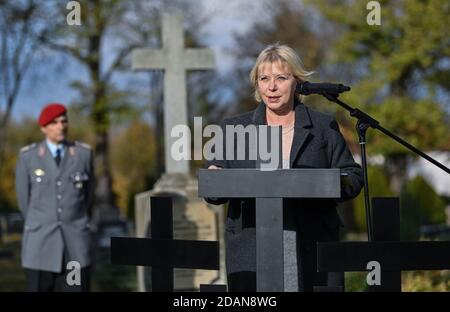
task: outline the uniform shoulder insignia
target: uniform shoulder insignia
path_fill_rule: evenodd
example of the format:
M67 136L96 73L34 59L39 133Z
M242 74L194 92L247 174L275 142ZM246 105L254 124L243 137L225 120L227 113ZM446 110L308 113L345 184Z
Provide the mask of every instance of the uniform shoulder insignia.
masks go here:
M89 144L77 141L75 141L75 144L78 146L82 147L86 149L92 149L90 145Z
M22 147L20 150L21 153L26 152L33 149L37 147L37 144L36 143L32 143L32 144Z

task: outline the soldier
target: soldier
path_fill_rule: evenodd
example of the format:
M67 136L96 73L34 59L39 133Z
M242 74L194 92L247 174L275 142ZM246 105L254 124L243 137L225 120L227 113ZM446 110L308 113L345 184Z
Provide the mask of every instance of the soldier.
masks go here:
M89 291L89 269L91 262L91 246L90 213L94 184L93 153L89 145L77 142L70 142L66 140L68 129L68 118L66 114L66 109L62 104L53 103L46 106L41 112L38 122L45 137L44 141L23 147L20 152L16 168L16 188L18 204L24 218L24 228L22 246L22 265L26 270L27 291Z

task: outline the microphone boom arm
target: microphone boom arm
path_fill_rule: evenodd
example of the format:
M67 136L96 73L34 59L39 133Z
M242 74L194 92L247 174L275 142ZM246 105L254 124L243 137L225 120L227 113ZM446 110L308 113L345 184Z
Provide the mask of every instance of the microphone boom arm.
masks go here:
M402 139L390 131L381 126L379 122L366 113L358 109L354 108L339 100L337 95L325 93L322 95L331 101L336 103L348 111L349 111L351 116L356 118L367 124L371 127L380 131L391 138L407 148L435 165L450 175L450 169L430 156L420 150L406 141Z
M372 128L377 129L386 135L418 155L427 160L447 173L450 174L450 169L409 143L399 137L390 131L381 126L379 122L368 114L358 109L352 107L338 99L339 94L323 93L320 94L330 101L334 102L350 112L350 116L358 119L356 126L358 132L360 148L361 148L361 157L363 170L364 186L365 207L366 213L366 222L368 234L368 240L372 242L373 238L371 212L369 197L369 192L367 170L367 166L366 151L365 147L366 143L366 132L368 128Z

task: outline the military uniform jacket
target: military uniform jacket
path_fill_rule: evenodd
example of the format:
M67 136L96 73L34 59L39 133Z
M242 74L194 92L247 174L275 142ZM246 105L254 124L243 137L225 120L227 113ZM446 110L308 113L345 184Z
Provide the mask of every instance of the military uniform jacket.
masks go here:
M55 272L62 271L64 247L69 256L65 261L78 261L83 268L91 264L91 233L89 219L89 212L92 199L94 182L93 159L92 151L88 145L79 142L67 143L65 147L65 154L58 167L45 141L21 148L16 168L16 188L18 204L25 220L22 244L22 266L25 268Z

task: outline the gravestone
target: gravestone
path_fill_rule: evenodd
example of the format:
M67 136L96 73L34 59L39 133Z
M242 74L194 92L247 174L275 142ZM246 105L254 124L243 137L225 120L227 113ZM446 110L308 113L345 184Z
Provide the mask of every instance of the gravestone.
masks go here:
M0 246L3 242L3 234L4 236L3 231L4 231L3 229L7 227L5 227L6 221L6 219L5 221L2 215L0 215Z
M5 259L9 260L13 258L14 256L13 252L10 250L6 250L0 249L0 260Z
M223 284L225 280L223 240L223 207L210 206L197 196L198 182L190 175L189 160L175 160L171 155L171 148L175 140L171 135L173 127L179 125L188 125L186 86L186 70L205 70L214 68L214 55L212 51L207 49L185 49L184 44L184 38L181 15L162 14L162 49L137 49L132 52L132 66L134 70L164 70L164 125L165 147L165 165L166 171L157 182L152 190L135 195L136 237L146 237L151 230L149 226L150 216L148 205L150 197L163 195L172 197L174 201L174 239L206 240L219 241L221 248L221 271L211 271L175 269L175 290L194 290L195 285L217 283ZM138 291L144 291L149 289L151 269L138 266Z
M112 220L108 222L103 222L98 225L96 233L97 233L97 239L96 237L97 247L103 249L110 249L110 237L121 237L128 236L128 229L127 222L123 220Z
M434 224L432 225L425 225L420 227L420 231L421 237L423 237L427 239L434 240L438 239L441 240L450 240L450 226L446 224Z
M23 230L23 226L24 222L22 214L19 212L13 212L15 213L10 213L6 215L6 232L9 234L22 234Z
M3 248L4 238L5 235L6 237L8 225L7 219L7 215L1 215L0 213L0 260L5 259L9 259L13 258L13 254L12 250L6 249Z

